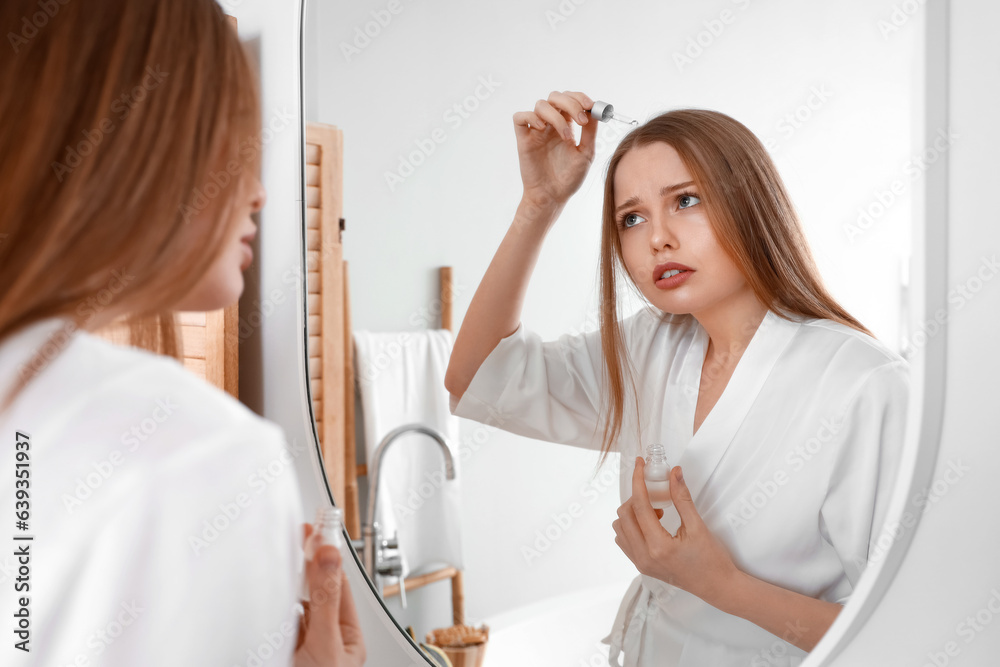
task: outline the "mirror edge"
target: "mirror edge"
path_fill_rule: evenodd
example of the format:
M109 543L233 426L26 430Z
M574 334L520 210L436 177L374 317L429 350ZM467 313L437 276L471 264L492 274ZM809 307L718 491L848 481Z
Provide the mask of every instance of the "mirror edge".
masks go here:
M353 559L353 568L349 559L343 561L345 570L350 569L349 578L359 618L363 619L369 609L380 615L376 620L388 631L396 630L404 641L400 646L413 667L423 664L432 667L434 665L390 612L362 567L359 555L355 549L346 528L342 526L342 538ZM300 258L303 268L308 266L307 234L306 230L307 218L305 188L305 136L304 82L305 58L305 21L307 0L296 0L298 13L296 41L296 55L298 70L297 85L299 150L298 171ZM313 407L312 395L308 371L308 354L302 354L299 359L303 365L305 415L308 421L307 432L312 437L313 467L320 493L332 506L337 506L326 475ZM300 277L300 320L303 351L308 350L308 274L303 270ZM383 643L375 643L375 635L369 631L364 637L368 664L380 664L373 660L372 647L378 645L380 650L388 649ZM315 508L308 508L303 519L309 521ZM364 582L368 588L360 587L357 582ZM359 604L364 596L366 604Z
M918 500L930 487L938 456L943 425L947 340L946 320L936 334L927 336L926 344L917 349L915 368L922 371L916 384L912 375L906 443L916 438L915 452L904 454L886 518L886 526L898 526L906 514L915 516L915 523L895 535L881 560L864 570L854 594L824 636L803 663L801 667L829 667L860 631L885 596L901 565L919 525L923 511ZM948 170L949 156L945 154L925 171L920 197L923 211L914 218L923 224L914 225L914 251L911 255L911 266L924 270L919 274L911 270L910 276L921 275L924 286L922 302L912 302L911 321L928 321L927 313L947 312L947 273ZM938 128L948 128L949 54L950 0L929 0L925 6L922 69L923 73L920 128L925 145L932 145ZM930 265L937 267L933 274L925 270ZM927 280L930 275L940 276L939 280ZM919 427L916 434L911 433L914 423ZM919 408L919 413L914 420L913 412Z

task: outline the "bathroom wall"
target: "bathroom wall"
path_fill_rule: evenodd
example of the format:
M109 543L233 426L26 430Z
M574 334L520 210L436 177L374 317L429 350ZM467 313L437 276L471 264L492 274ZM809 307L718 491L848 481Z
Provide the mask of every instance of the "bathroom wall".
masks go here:
M554 90L580 90L642 120L673 107L714 108L736 117L767 142L793 198L828 286L842 304L895 350L900 345L900 273L909 251L913 162L913 76L920 76L918 52L923 22L919 12L894 31L879 27L893 12L893 1L851 0L838 3L732 0L697 3L571 1L482 3L365 0L353 3L309 0L306 27L305 119L335 124L345 130L344 253L350 267L353 328L397 332L436 326L437 266L453 266L455 331L511 219L521 191L511 116ZM533 441L465 421L462 436L467 618L474 622L550 596L631 578L636 571L615 545L611 524L619 503L615 470L595 471L596 457L590 452ZM604 166L621 132L609 126L601 129L598 155L589 176L548 237L531 282L521 321L546 339L595 329L601 194ZM409 594L410 609L400 617L422 628L449 624L450 606L445 583ZM750 57L759 67L750 73L740 66Z

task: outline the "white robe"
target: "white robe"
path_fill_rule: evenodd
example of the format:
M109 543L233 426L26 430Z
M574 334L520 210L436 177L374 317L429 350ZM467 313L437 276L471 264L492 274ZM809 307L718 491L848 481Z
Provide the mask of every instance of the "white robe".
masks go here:
M623 503L630 495L635 458L649 442L664 443L669 465L681 465L695 505L712 533L726 545L739 569L778 586L826 601L846 603L859 579L884 520L903 445L909 387L909 364L875 339L834 321L796 317L790 322L768 311L741 357L722 395L692 438L695 408L709 335L693 317L664 314L650 306L622 321L625 343L634 364L643 425L642 446L636 441L634 412L626 379L626 415L617 445L621 453L620 494ZM535 439L599 449L601 432L598 427L603 383L602 352L598 330L545 342L521 325L490 353L457 405L452 397L452 413ZM640 574L626 593L609 637L611 665L622 650L625 666L714 666L799 665L807 654L787 641L802 628L793 624L778 637L747 620L723 612L687 592ZM672 506L660 522L673 534L681 522Z
M283 430L188 371L174 359L109 343L86 332L76 331L63 351L26 388L9 410L0 415L0 435L4 442L0 481L0 514L5 518L0 559L0 616L3 620L2 664L61 667L77 665L178 667L182 665L289 665L298 629L295 607L302 575L302 510L293 458L297 450L286 447ZM51 317L0 340L0 389L5 391L34 350L69 321ZM30 510L27 531L15 529L15 443L18 432L29 435ZM21 596L28 598L30 653L15 649L14 623ZM27 546L28 590L14 592L20 566L12 551ZM34 539L14 541L13 535Z

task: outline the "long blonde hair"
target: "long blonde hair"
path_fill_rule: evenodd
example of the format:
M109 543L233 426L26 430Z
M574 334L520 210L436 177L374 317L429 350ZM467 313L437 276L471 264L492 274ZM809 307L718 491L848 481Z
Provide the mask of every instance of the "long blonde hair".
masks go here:
M618 312L617 283L619 276L638 291L626 269L615 219L614 177L620 161L629 150L655 142L666 142L676 150L699 190L717 240L745 278L757 298L778 316L789 320L788 314L834 320L871 336L870 332L836 302L825 288L806 241L802 228L776 167L758 138L740 122L720 112L702 109L680 109L664 113L631 131L618 145L609 162L604 191L600 277L600 326L606 384L602 462L613 449L623 423L625 388L622 359L633 390L637 417L639 412L633 368L626 349ZM636 418L637 438L641 438L641 420Z
M239 218L233 214L235 197L260 167L260 116L257 75L233 28L215 0L103 0L99 3L52 3L52 15L39 10L37 0L5 0L0 5L0 23L13 49L0 62L0 207L0 341L35 322L50 317L69 317L69 328L88 330L100 315L120 314L130 331L131 344L181 358L173 307L189 294L218 256ZM27 363L0 407L1 412L54 355L49 351Z

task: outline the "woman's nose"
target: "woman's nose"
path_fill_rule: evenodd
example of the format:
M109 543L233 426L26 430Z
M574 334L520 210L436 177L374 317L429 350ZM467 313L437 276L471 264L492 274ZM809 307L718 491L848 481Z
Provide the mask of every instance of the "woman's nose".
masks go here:
M650 238L651 248L654 253L657 252L666 245L676 246L676 238L667 221L667 216L659 215L655 215L649 222Z
M252 191L251 212L258 212L265 206L267 196L266 190L260 181L256 178L254 178L251 185Z

